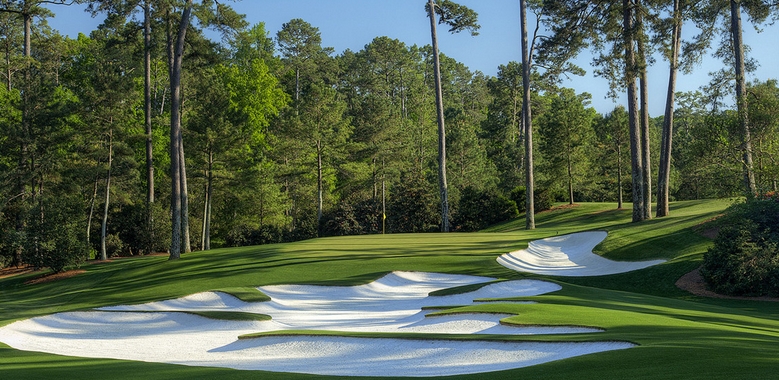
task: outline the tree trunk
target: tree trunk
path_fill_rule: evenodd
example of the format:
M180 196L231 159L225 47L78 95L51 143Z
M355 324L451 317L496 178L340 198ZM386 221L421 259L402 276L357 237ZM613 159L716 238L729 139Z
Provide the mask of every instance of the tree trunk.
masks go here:
M382 175L382 234L385 234L386 230L386 187L384 175Z
M622 178L622 174L621 145L617 145L617 187L618 205L618 209L623 209L623 201Z
M112 128L109 131L109 147L108 168L107 172L105 194L104 211L102 220L101 231L101 247L100 256L101 260L107 260L106 239L107 222L109 206L110 190L111 171L112 163Z
M146 223L147 232L149 236L147 249L147 253L152 253L154 237L152 206L155 201L154 188L153 142L151 110L151 46L150 7L149 0L144 0L144 61L145 65L144 82L144 105L146 136L146 154L147 188L147 208Z
M205 234L204 232L205 241L204 250L210 250L210 226L212 205L213 191L213 152L210 152L209 155L208 172L207 185L207 191L206 195L207 203L205 219Z
M180 127L179 129L180 168L181 172L181 215L183 252L187 253L191 252L190 231L189 223L188 200L188 190L186 169L184 148L183 145L183 138Z
M322 145L321 140L316 140L317 156L317 192L318 190L317 199L318 204L317 213L317 224L318 232L321 228L320 224L323 214L323 176L322 153Z
M634 44L633 25L633 6L631 0L623 0L623 19L625 50L625 73L627 88L630 139L632 186L632 195L633 207L632 220L636 222L644 220L643 206L644 202L643 187L643 166L641 144L641 132L638 114L638 108L636 92L636 64Z
M203 214L201 226L201 236L200 249L204 251L205 249L206 224L208 208L208 183L206 183L203 188L204 190L203 197L204 201ZM208 170L206 169L204 175L207 179L208 175Z
M296 67L295 72L296 77L295 84L295 98L296 110L297 110L299 102L300 94L300 71L299 67Z
M10 38L6 38L4 41L4 46L5 58L7 82L6 81L7 87L8 92L12 91L12 72L13 74L11 63L11 57L12 43Z
M29 6L25 0L24 10L22 16L23 16L24 30L24 57L27 58L31 57L31 29L32 19L31 10ZM27 62L27 66L29 67L29 62Z
M192 8L192 0L189 0L183 12L175 44L169 39L169 43L174 49L170 58L171 116L170 145L171 171L171 211L172 229L170 253L169 259L173 260L180 258L181 248L181 171L180 167L182 159L180 155L181 150L179 137L181 133L180 116L180 98L181 70L185 37Z
M441 232L450 232L449 221L448 189L446 175L446 147L445 126L442 93L439 54L436 29L435 4L433 0L428 0L432 45L433 51L436 104L438 128L439 146L438 158L439 164L439 188L441 200Z
M567 156L567 168L568 182L569 204L572 205L574 204L573 177L572 162L570 153L571 151L569 146L568 150L569 154Z
M526 185L526 229L530 230L535 229L534 210L534 182L532 130L532 118L530 100L530 58L528 52L527 23L526 10L526 0L520 0L521 32L523 83L523 104L522 111L525 136L525 163Z
M213 168L213 152L209 146L208 155L206 174L205 172L206 182L204 189L204 203L202 227L201 240L201 250L210 250L210 228L212 188L213 178L212 172Z
M641 138L642 172L643 181L642 186L642 192L643 198L642 207L643 219L651 219L651 204L652 188L651 179L649 121L648 104L648 93L647 62L644 41L645 37L643 21L643 9L639 6L640 0L637 0L635 12L637 36L638 58L640 60L638 64L640 89L640 116Z
M23 194L19 200L20 204L15 216L16 221L15 228L18 236L22 235L26 224L23 209L25 208L24 201L29 195L26 189L25 176L26 178L25 169L31 174L33 171L32 165L27 162L29 151L29 144L31 136L30 113L31 106L30 102L31 80L31 22L32 18L26 5L23 15L24 29L24 40L23 55L25 59L23 80L24 80L21 102L22 110L21 120L22 134L20 146L19 165L20 174L17 184L16 194ZM17 266L22 265L22 258L23 248L21 244L18 244L15 250L13 262ZM29 193L34 193L33 187Z
M375 201L377 199L378 195L378 189L377 174L376 163L376 159L377 158L373 157L371 166L372 172L373 195L372 199Z
M90 207L88 215L86 234L86 241L88 246L91 246L90 237L91 239L91 226L94 213L94 208L96 200L99 180L99 175L97 175L94 183L92 195L90 202ZM94 258L97 259L97 257Z
M681 41L682 19L680 3L681 0L674 0L674 25L672 37L672 50L670 60L670 67L667 97L664 117L661 143L660 162L658 177L658 192L656 216L661 217L669 215L669 183L670 179L674 110L676 81L678 66L678 60Z
M734 50L736 79L736 90L738 114L740 125L743 135L742 149L743 153L744 181L746 190L749 196L753 196L757 194L753 165L751 141L751 135L748 117L748 103L746 95L745 74L745 57L743 43L741 16L741 8L740 1L731 0L731 31Z

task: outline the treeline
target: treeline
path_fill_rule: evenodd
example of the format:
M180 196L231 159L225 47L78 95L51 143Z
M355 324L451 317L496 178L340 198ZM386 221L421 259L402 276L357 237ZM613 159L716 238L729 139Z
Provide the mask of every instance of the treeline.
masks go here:
M179 100L173 102L171 82L182 14L165 7L144 10L140 1L135 8L95 7L95 12L108 12L107 20L88 36L65 38L33 16L28 33L18 13L0 12L4 85L0 89L0 217L0 266L27 264L59 270L92 257L142 254L170 249L172 177L180 180L183 250L274 243L331 235L437 231L441 222L438 182L438 153L432 47L411 46L387 37L378 37L359 51L336 52L322 45L319 29L300 19L290 20L272 37L261 24L251 26L223 5L196 7L184 38ZM525 154L522 118L522 68L516 61L500 66L495 77L471 71L459 61L440 55L446 136L449 213L453 231L471 231L518 216L525 208ZM550 208L554 202L619 201L631 195L628 113L622 106L603 116L589 106L589 95L557 87L553 81L534 81L532 102L535 143L535 212ZM690 199L743 194L738 113L721 105L722 98L696 92L680 94L675 115L671 199ZM776 189L779 97L776 80L749 85L756 181L761 189ZM650 120L651 152L657 158L663 117ZM171 157L180 155L184 164L171 173ZM219 42L206 37L208 28L223 32ZM180 122L182 134L171 133L172 120ZM179 139L181 150L171 151L173 137ZM172 116L171 103L179 105Z

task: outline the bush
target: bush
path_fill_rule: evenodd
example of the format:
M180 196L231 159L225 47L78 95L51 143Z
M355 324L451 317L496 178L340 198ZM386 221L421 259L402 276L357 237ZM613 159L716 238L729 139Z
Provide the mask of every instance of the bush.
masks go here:
M153 252L164 252L169 250L171 233L171 220L169 212L160 202L153 203L151 211L152 217L151 232L147 223L147 207L145 203L125 204L117 212L110 215L109 225L110 231L116 231L123 244L123 248L131 254L137 254Z
M106 251L107 257L112 257L120 255L124 252L122 252L124 245L118 234L108 234L106 237Z
M0 268L4 268L10 266L18 266L22 264L22 258L17 253L24 247L26 240L26 230L16 231L14 227L9 227L2 232L0 246Z
M42 213L37 208L35 212L31 212L27 222L27 231L23 254L23 261L37 268L47 267L56 272L62 272L66 267L79 265L87 258L88 250L88 245L86 241L85 225L71 217L81 211L81 205L78 197L68 197L62 196L55 198L47 197L39 201ZM42 220L40 215L44 216Z
M285 230L282 237L282 241L289 242L305 240L315 238L318 236L319 231L317 219L317 212L315 208L306 208L298 210L296 219L294 217L295 224L292 230Z
M389 200L387 207L387 229L393 232L430 232L437 231L440 226L440 203L436 194L428 182L421 178L412 176L403 179Z
M548 210L552 208L554 201L554 196L548 189L542 188L536 188L534 191L534 209L535 213ZM514 201L519 212L526 212L526 186L519 186L514 188L511 192L510 198Z
M719 293L731 295L779 295L779 227L779 202L774 199L757 199L733 206L727 210L722 222L724 226L720 230L714 242L714 246L706 252L701 273L710 289Z
M510 192L510 197L515 203L519 212L526 212L526 202L527 196L526 198L527 191L525 186L517 186Z
M350 203L342 203L336 208L328 211L324 213L321 223L321 236L335 236L356 235L361 233L362 229L354 209Z
M458 212L454 221L455 229L462 231L478 231L490 225L511 219L517 217L519 214L515 201L502 196L494 192L476 190L470 186L462 191L459 203Z
M371 199L359 201L351 201L347 200L341 201L337 207L324 213L322 223L322 236L338 236L368 234L381 232L381 210L380 203Z
M225 242L227 246L235 247L278 243L282 241L283 234L280 228L270 225L263 225L258 228L254 228L244 225L239 225L229 232Z

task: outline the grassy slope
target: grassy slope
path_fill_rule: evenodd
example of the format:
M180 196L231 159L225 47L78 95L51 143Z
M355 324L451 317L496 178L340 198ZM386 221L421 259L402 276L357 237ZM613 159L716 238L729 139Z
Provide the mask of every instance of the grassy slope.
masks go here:
M507 372L465 376L460 378L533 377L551 379L660 378L774 378L779 361L779 303L699 299L674 288L673 283L682 274L696 267L710 242L694 231L696 225L713 217L728 205L727 201L673 203L671 217L635 224L629 222L630 210L614 210L614 204L590 204L538 214L536 231L522 231L523 219L503 224L482 233L367 236L317 239L297 243L217 250L187 254L179 262L168 262L163 256L126 259L107 264L85 266L87 273L58 282L24 286L27 276L0 280L0 325L37 315L109 305L173 298L201 291L220 289L241 296L262 300L262 295L253 294L247 287L269 284L298 283L349 285L368 282L392 270L438 271L506 278L534 277L509 271L494 262L499 254L525 247L529 240L576 231L599 229L610 231L608 239L595 249L609 258L634 260L665 257L669 262L657 267L625 274L592 278L551 278L564 286L562 291L535 298L537 305L494 303L444 311L449 312L473 311L514 313L506 322L521 324L551 324L597 326L607 329L604 333L572 336L494 337L499 339L550 340L618 340L639 343L639 348L585 356ZM109 375L114 378L205 378L318 378L313 376L202 368L100 359L75 358L19 351L0 344L0 378L101 378Z

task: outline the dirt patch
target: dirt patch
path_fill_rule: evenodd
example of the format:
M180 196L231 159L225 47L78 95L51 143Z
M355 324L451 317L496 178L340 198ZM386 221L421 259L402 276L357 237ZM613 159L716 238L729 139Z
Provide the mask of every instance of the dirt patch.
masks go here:
M37 284L55 281L76 276L76 275L87 272L81 268L76 270L71 270L58 273L50 274L42 276L27 281L23 284L30 285Z
M43 271L43 269L35 269L34 267L24 264L26 265L0 268L0 279L6 278L14 276ZM71 277L84 272L83 270L72 270L61 273L45 275L25 282L28 284L52 281L58 279ZM156 252L148 255L138 256L119 256L110 258L107 260L88 260L81 265L105 264L110 263L116 260L127 258L136 258L146 256L166 256L170 254L164 252Z
M162 252L156 252L151 254L143 255L121 256L110 257L106 260L94 259L87 260L86 264L104 264L113 262L118 260L138 258L144 257L155 256L168 256L170 253Z
M717 236L721 228L717 227L712 227L714 228L708 228L697 232L705 237L714 240Z
M23 274L30 273L35 271L33 267L25 265L20 267L9 267L0 269L0 279Z
M705 283L700 273L700 268L697 268L681 277L675 284L679 288L698 296L723 299L746 300L768 301L773 302L779 302L779 298L771 297L746 297L722 295L706 289Z
M694 226L693 225L693 230L699 234L709 239L714 240L720 231L721 227L716 221L725 214L721 214L709 219L704 221Z
M551 208L549 211L554 211L564 209L568 209L575 208L579 207L579 204L573 203L575 204L565 204L556 206Z
M554 206L549 209L540 211L537 211L536 214L547 213L561 210L574 208L579 207L579 204L563 204L558 206Z

